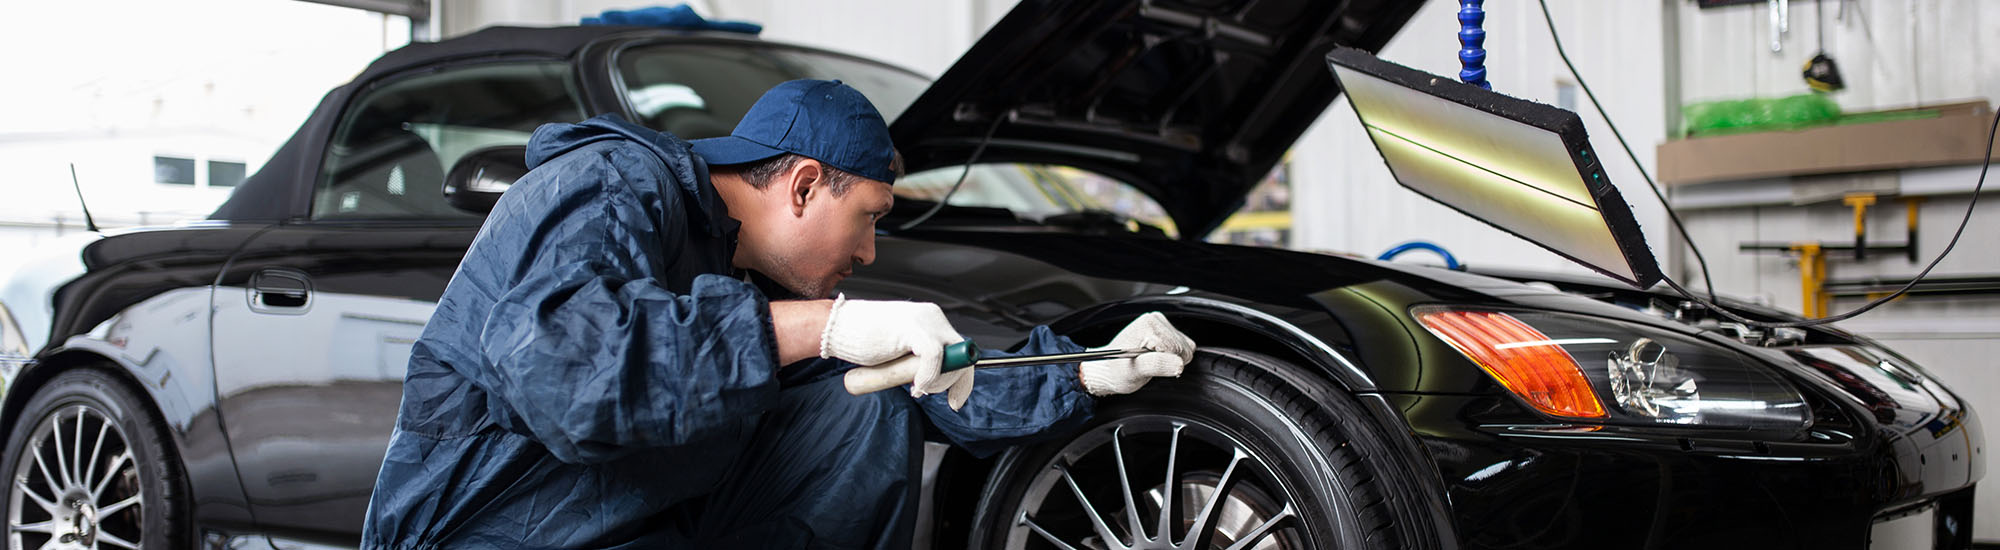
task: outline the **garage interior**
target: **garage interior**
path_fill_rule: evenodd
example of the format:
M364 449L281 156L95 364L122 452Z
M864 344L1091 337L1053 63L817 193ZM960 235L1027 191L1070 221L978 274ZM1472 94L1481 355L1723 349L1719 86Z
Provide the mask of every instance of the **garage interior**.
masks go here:
M1815 318L1847 312L1910 284L1907 294L1835 326L1885 343L1956 390L1976 410L2000 411L2000 258L1993 253L2000 230L2000 181L1975 204L1975 189L1993 152L1987 139L2000 77L2000 3L1962 0L1547 0L1549 16L1583 85L1561 58L1537 2L1485 3L1485 75L1495 91L1577 112L1665 273L1695 290L1707 279L1718 294ZM90 3L110 15L78 21L76 4L37 2L9 4L0 35L16 85L0 88L0 163L12 172L0 191L0 256L20 256L95 232L203 219L283 144L321 97L387 51L498 26L552 26L635 5L617 0L506 1L502 0L102 0ZM1596 277L1597 272L1400 187L1344 97L1326 109L1236 212L1207 241L1374 258L1413 240L1433 245L1465 265ZM1015 0L689 0L690 6L711 19L759 22L763 38L872 58L936 78L1017 5ZM1431 0L1376 55L1438 76L1460 73L1460 2ZM1974 493L1974 547L2000 547L2000 489ZM1805 76L1817 57L1837 64L1837 90L1817 91ZM1444 265L1439 255L1417 251L1396 262ZM1605 117L1628 142L1638 165L1626 159ZM1786 108L1814 111L1813 121L1788 120ZM2000 441L1998 422L1982 425L1986 441ZM1955 242L1952 252L1918 281L1927 264ZM1686 225L1683 240L1669 217L1669 205ZM1669 203L1656 201L1646 182L1657 181ZM1977 457L1991 473L2000 462L1985 452ZM310 542L271 543L279 547L316 547Z

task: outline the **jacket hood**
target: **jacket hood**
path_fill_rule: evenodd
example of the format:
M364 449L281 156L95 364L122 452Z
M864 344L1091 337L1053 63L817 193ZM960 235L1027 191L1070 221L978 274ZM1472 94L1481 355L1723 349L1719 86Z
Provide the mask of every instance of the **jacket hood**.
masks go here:
M616 115L605 114L577 123L558 123L544 124L535 130L526 149L526 166L531 170L564 153L601 141L613 139L627 139L641 144L665 161L686 156L689 149L687 142L674 136L633 124Z
M716 235L734 231L738 224L726 216L726 209L718 195L706 187L710 185L707 164L693 153L690 143L674 135L654 130L629 122L616 115L606 113L579 123L546 124L536 128L526 148L525 159L527 167L532 170L558 156L594 143L609 140L626 140L640 145L660 159L672 176L672 182L662 182L662 186L675 185L688 202L688 212L697 225Z

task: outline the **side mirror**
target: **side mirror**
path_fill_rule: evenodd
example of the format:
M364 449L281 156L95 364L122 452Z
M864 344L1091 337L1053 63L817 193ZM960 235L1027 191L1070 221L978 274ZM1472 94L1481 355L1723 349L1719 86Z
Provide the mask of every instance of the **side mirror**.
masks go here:
M489 213L501 195L516 181L528 172L525 160L525 146L514 145L482 148L465 155L456 162L446 176L443 188L443 193L448 203L458 209L481 214Z

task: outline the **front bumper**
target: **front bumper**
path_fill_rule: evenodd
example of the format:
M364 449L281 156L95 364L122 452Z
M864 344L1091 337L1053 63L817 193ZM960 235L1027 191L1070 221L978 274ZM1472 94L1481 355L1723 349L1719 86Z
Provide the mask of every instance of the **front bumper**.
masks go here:
M1983 453L1977 416L1968 407L1911 429L1884 422L1823 389L1811 397L1817 415L1810 430L1783 435L1559 424L1527 412L1509 396L1396 394L1383 395L1404 417L1425 447L1448 494L1463 548L1724 548L1743 547L1870 548L1871 538L1883 538L1874 548L1912 548L1918 523L1929 521L1933 548L1960 548L1971 539L1972 487L1983 472L1976 457Z

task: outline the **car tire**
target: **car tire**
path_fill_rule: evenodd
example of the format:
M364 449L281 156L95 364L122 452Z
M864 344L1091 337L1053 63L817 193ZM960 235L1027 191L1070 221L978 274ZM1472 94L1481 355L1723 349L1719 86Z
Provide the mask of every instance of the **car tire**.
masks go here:
M169 446L160 422L149 406L120 380L101 370L80 368L61 373L42 386L24 408L11 429L0 468L12 476L4 504L9 548L38 548L55 539L55 547L161 549L187 547L185 473Z
M1359 404L1322 377L1273 357L1240 350L1203 348L1179 378L1153 380L1136 394L1101 398L1092 422L1072 435L1011 450L997 460L974 516L971 547L1015 550L1041 548L1438 548L1437 533L1420 520L1421 498L1393 488L1416 486L1403 460L1381 460L1392 452ZM1164 486L1179 485L1180 498L1166 500ZM1217 486L1227 486L1226 499L1213 499Z

